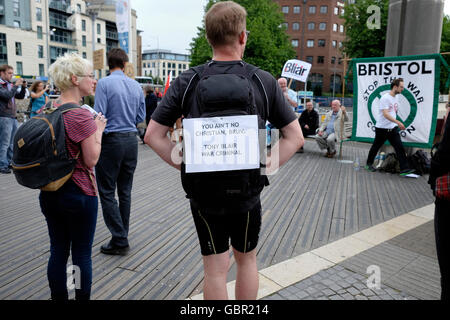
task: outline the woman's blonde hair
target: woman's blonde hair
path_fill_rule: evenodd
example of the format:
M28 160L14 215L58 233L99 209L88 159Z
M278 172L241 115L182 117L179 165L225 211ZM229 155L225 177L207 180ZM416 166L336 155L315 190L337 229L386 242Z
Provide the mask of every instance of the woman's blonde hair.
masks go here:
M92 68L92 64L89 60L84 59L79 55L75 53L66 53L65 55L60 57L50 66L49 71L49 75L53 80L55 85L62 91L66 90L74 86L71 79L72 75L80 76L84 76Z

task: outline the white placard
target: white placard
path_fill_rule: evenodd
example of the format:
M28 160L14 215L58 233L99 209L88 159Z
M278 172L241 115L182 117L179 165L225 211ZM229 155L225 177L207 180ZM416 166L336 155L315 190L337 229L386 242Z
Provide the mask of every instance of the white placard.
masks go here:
M247 115L245 116L234 116L203 118L183 119L184 162L186 166L186 173L239 170L260 168L259 142L258 137L258 122L257 115Z
M282 77L291 78L299 81L306 82L309 73L311 69L312 64L299 60L288 60L285 64L282 71Z

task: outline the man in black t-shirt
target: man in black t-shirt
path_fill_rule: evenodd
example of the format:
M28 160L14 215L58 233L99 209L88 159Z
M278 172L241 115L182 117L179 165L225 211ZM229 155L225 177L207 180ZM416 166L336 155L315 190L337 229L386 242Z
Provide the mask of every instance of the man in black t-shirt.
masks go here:
M190 198L192 213L199 238L205 273L203 294L205 299L228 299L226 284L229 262L229 244L230 238L237 267L235 298L241 300L256 299L258 288L258 273L256 263L256 249L261 223L261 211L260 194L229 204L225 201L207 204L200 199ZM253 91L258 114L263 120L267 120L281 130L281 140L271 148L271 154L266 161L266 174L272 174L294 154L305 142L295 114L286 106L283 95L275 79L265 71L257 70L250 80ZM251 66L242 61L248 34L246 30L246 12L244 8L232 1L215 3L205 15L205 23L207 39L213 50L213 60L207 64L217 74L234 74L234 70ZM153 114L144 140L160 157L170 165L180 170L182 164L172 156L177 153L175 144L169 140L167 133L177 119L182 116L189 118L189 108L196 103L195 87L199 82L199 76L192 68L176 78Z

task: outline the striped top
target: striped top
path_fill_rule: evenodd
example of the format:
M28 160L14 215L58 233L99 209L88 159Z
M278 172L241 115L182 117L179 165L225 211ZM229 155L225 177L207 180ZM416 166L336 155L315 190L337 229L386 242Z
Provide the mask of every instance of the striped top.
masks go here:
M71 158L75 158L80 151L80 154L76 162L74 171L71 178L77 186L81 189L84 194L91 196L97 196L95 177L93 168L89 168L83 163L81 152L81 142L96 132L97 126L91 113L87 110L79 108L79 109L70 110L64 113L63 117L66 134L66 147Z

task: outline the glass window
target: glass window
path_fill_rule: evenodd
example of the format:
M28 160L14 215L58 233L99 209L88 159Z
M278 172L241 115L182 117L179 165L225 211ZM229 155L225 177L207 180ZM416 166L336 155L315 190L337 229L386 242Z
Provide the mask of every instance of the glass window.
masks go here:
M85 47L86 47L86 37L84 34L82 37L82 46Z
M79 4L77 4L77 12L80 13L81 13L81 5Z
M339 42L339 48L342 48L343 45L342 42Z
M319 39L318 42L318 47L325 47L325 43L326 43L324 39Z
M50 33L50 40L53 41L68 44L72 44L72 32L65 31L60 29L56 29Z
M307 56L306 58L306 62L311 63L312 65L313 61L313 56Z
M297 39L293 39L291 42L292 46L294 47L298 47L298 40Z
M84 59L87 59L87 55L86 52L83 52L82 55Z
M18 75L23 75L23 66L22 62L16 62L16 72L14 72Z
M0 33L0 64L7 64L7 59L8 61L7 54L7 47L6 38L6 34L2 33Z
M99 38L97 38L97 43L101 43L101 39Z
M334 7L334 14L337 15L339 14L339 8L338 7Z
M15 42L15 48L16 54L17 56L21 56L22 54L22 47L20 42Z
M289 6L283 6L282 8L282 12L286 14L290 13L289 12Z
M309 23L308 24L308 30L314 30L315 28L315 23L311 22Z
M320 9L320 13L325 14L327 14L328 10L328 6L321 6Z
M337 41L335 40L332 41L332 45L335 49L337 45Z
M341 25L339 27L341 33L345 32L344 31L344 27L345 26Z
M39 39L43 39L42 27L41 26L37 26L37 38Z
M333 31L337 32L338 28L338 25L337 24L333 24Z
M20 21L14 20L13 23L14 27L19 28L20 28L21 24L20 26Z
M312 48L310 47L314 47L314 40L307 40L307 47Z
M36 20L38 21L42 21L42 9L40 8L36 8Z
M86 31L86 20L83 19L82 22L82 31Z
M316 12L316 6L309 6L309 13L311 14L315 14Z
M97 34L101 34L101 25L97 23Z
M345 11L344 8L341 8L341 15L344 15Z
M292 28L292 30L299 30L299 23L293 23Z
M20 1L18 0L13 0L13 15L16 17L20 17Z
M40 77L44 77L45 75L45 69L44 64L39 64L39 75Z
M293 13L295 14L299 14L300 12L300 6L294 6L293 9Z
M336 60L336 57L332 56L334 57L331 57L331 64L335 64Z
M319 30L326 30L326 24L327 23L323 22L319 24Z
M324 56L318 56L317 59L317 63L322 64L324 63Z
M42 45L38 45L38 58L43 58L44 56L44 49Z

